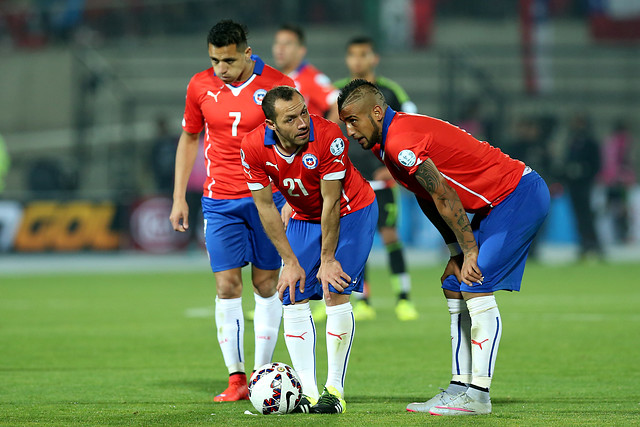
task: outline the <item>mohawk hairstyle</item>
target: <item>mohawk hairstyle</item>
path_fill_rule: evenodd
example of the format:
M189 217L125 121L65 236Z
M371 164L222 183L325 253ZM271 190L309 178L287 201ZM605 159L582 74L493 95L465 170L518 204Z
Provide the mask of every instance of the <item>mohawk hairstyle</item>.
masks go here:
M210 44L216 47L223 47L235 44L238 50L247 48L247 36L248 32L247 27L231 20L222 20L213 26L208 34L207 41Z
M372 94L375 96L377 103L383 107L387 105L384 96L376 85L364 79L354 79L341 90L337 100L338 108L340 112L345 105L351 104L353 102L362 98L368 94Z

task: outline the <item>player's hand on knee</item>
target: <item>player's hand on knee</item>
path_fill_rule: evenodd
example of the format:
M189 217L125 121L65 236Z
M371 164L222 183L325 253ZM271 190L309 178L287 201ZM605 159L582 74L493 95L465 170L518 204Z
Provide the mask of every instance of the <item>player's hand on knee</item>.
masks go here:
M170 215L170 221L174 230L176 231L185 232L189 227L188 220L188 216L189 210L188 205L184 199L180 201L174 201Z
M291 207L288 202L283 205L283 206L281 210L281 217L284 227L285 231L286 231L289 221L291 218L293 211Z
M462 278L461 269L463 265L464 258L463 254L459 254L450 258L440 279L442 284L448 276L454 275L459 282L463 282Z
M477 252L473 252L465 255L463 265L461 270L462 280L464 283L472 287L474 283L478 283L482 284L484 278L481 271L477 264Z
M285 264L281 272L278 282L277 288L281 302L284 298L284 293L286 289L289 289L289 295L292 304L295 304L296 288L297 283L299 283L300 292L304 293L305 287L306 275L304 269L298 264Z
M343 270L339 261L334 259L327 261L322 261L316 278L321 282L325 299L327 300L331 300L329 289L329 285L333 286L339 293L343 292L349 285L351 281L351 277Z

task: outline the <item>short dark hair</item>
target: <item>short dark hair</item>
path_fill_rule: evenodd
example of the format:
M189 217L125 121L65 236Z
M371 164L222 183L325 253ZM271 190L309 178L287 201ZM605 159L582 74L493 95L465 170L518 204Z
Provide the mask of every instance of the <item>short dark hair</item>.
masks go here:
M208 44L210 44L216 47L223 47L235 44L238 50L247 48L247 36L248 32L247 27L231 20L221 20L210 29L207 39Z
M305 44L305 35L303 29L299 26L294 24L286 23L288 24L284 24L277 30L280 31L288 31L293 33L297 36L299 44L304 46Z
M341 90L337 100L338 110L341 111L345 103L345 102L350 103L362 97L367 93L370 93L376 96L378 103L385 107L386 101L383 94L376 85L364 79L354 79Z
M295 94L302 96L298 90L290 86L282 85L281 86L277 86L268 91L266 95L264 96L261 107L266 118L272 121L276 120L275 102L279 99L286 101L292 100Z
M357 36L350 39L346 45L346 49L347 49L353 45L358 45L363 44L370 45L373 51L377 53L377 50L376 45L372 37L362 35L361 36Z

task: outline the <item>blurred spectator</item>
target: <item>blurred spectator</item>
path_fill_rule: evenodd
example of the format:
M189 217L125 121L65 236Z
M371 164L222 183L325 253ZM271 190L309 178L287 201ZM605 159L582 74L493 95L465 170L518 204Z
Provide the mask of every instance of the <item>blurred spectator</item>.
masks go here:
M482 105L480 99L476 98L473 98L465 102L459 114L459 119L456 121L458 126L472 135L476 138L482 141L486 140L487 138L484 124L482 119L481 112Z
M595 229L594 218L591 203L591 197L600 165L600 151L599 146L593 134L588 117L584 114L578 113L573 116L570 123L569 136L565 159L562 163L564 169L561 173L565 185L568 190L577 224L580 243L580 255L582 259L593 256L602 258L602 249Z
M554 180L551 176L552 165L549 138L551 133L551 129L543 127L544 122L538 118L528 117L523 117L516 122L514 131L514 135L505 148L505 152L512 157L521 160L527 165L539 173L549 186L553 195L551 184ZM538 256L538 247L539 237L533 240L530 251L530 257L535 258ZM543 235L543 230L545 225L544 223L538 235Z
M76 189L78 183L77 174L68 167L69 165L58 159L50 158L39 158L32 162L26 172L27 176L26 178L28 187L33 196L37 198L51 198L58 197L62 194L68 194Z
M5 178L8 173L10 165L10 158L3 138L0 134L0 194L2 194L4 190L5 186Z
M178 136L170 132L168 126L166 117L160 115L156 120L156 130L157 134L152 146L150 155L151 167L157 191L162 194L170 197L173 190L173 186L175 162L175 156L178 139Z
M624 119L618 119L614 125L611 135L605 139L602 149L602 160L599 178L602 184L606 187L607 211L613 215L614 235L616 242L629 242L628 190L635 182L635 175L633 165L633 141L628 124Z
M15 46L33 48L42 46L46 43L47 37L47 30L46 15L36 2L26 1L20 2L0 2L0 15L4 20L4 25L11 37Z
M538 119L526 117L518 120L515 126L514 137L508 145L505 150L511 157L519 159L535 170L549 183L550 179L551 161L551 156L549 144L548 135L543 135L542 127Z

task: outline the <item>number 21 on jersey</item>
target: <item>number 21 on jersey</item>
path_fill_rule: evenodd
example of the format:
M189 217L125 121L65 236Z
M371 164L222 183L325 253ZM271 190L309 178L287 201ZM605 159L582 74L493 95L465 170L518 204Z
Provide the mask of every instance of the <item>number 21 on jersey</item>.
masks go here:
M289 188L288 189L288 194L292 196L297 197L301 195L293 192L296 190L296 184L303 196L308 196L308 192L307 191L303 185L301 180L297 178L294 179L290 178L285 178L283 181L283 185L284 185Z

